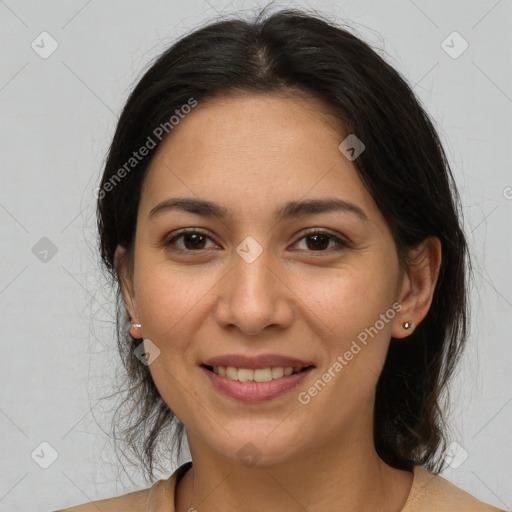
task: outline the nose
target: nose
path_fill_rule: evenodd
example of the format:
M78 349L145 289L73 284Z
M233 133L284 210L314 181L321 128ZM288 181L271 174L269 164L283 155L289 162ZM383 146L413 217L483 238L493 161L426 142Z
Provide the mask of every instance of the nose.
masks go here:
M225 329L232 329L237 328L246 335L253 336L260 334L266 329L284 329L290 325L293 319L294 310L293 303L296 298L286 280L284 269L278 262L273 261L269 251L264 251L253 261L247 260L237 254L234 258L234 263L217 288L219 295L215 310L215 316L218 323Z

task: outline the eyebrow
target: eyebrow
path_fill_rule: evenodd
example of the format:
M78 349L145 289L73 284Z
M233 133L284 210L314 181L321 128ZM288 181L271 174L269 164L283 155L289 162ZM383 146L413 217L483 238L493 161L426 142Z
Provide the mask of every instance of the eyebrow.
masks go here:
M364 211L358 206L350 202L336 198L324 198L322 199L314 199L299 201L290 201L277 208L273 214L274 218L278 222L295 217L330 212L343 212L355 214L363 221L368 222L369 220ZM163 201L150 210L148 217L151 218L165 212L175 210L180 210L204 216L217 218L223 220L229 217L230 213L228 209L211 201L193 198L171 198Z

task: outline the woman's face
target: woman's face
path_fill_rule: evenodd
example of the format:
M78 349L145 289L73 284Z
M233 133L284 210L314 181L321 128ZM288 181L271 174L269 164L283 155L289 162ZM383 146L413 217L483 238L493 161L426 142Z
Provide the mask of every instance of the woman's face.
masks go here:
M402 281L392 234L372 198L359 179L353 164L338 148L347 135L323 114L329 109L317 99L264 94L224 98L200 104L176 126L157 152L144 182L138 214L132 273L123 289L135 321L140 321L150 359L149 370L164 400L186 426L192 452L199 444L222 457L276 462L335 443L365 439L371 444L374 393L391 337L407 336L400 324L410 318L399 312L408 277ZM217 376L203 366L208 360L223 356L235 367L262 370L252 375L265 382L235 382L236 372ZM224 216L170 206L154 209L168 200L183 199L212 203ZM294 361L272 360L273 356L299 359L310 370L287 376L279 367L294 366ZM339 201L340 207L328 210L310 205L319 200ZM236 361L233 355L254 358L264 355L271 359ZM252 378L245 369L238 377ZM184 227L194 232L181 237Z

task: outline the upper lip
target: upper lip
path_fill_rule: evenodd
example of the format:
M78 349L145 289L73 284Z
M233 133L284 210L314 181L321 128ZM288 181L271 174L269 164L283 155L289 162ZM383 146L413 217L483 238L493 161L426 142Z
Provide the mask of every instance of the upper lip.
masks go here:
M231 366L239 368L255 369L273 367L304 367L313 366L313 363L295 358L281 355L271 354L263 354L256 356L249 356L238 354L227 354L205 360L202 364L210 366Z

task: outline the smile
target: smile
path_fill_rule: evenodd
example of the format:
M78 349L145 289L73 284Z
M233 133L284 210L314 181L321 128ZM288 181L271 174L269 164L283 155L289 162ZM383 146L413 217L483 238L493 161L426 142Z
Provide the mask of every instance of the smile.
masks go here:
M205 365L206 368L218 375L225 377L230 380L245 382L251 381L258 382L266 382L282 378L282 377L298 373L309 367L294 367L290 366L282 367L272 367L252 369L248 368L239 368L232 366L211 366Z
M210 366L202 364L200 368L211 384L213 389L231 398L244 402L258 402L272 400L295 388L314 370L315 366L299 367L272 367L251 369L234 367Z

